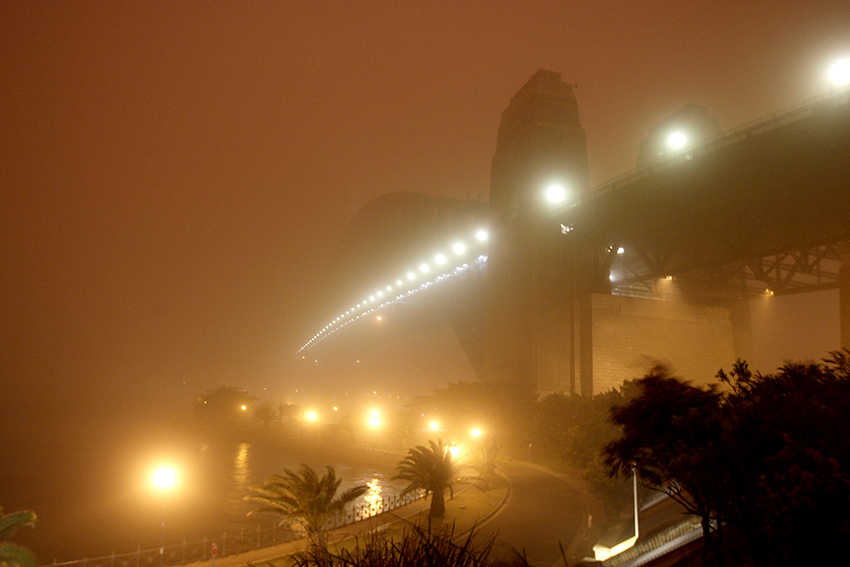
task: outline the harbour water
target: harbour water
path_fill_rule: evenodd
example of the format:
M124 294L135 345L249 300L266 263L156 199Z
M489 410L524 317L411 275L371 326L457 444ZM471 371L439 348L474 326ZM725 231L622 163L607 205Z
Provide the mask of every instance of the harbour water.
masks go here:
M11 539L34 550L41 564L123 553L177 543L219 537L223 533L269 527L275 522L272 518L246 514L258 505L244 499L252 486L260 485L269 474L282 472L284 468L296 469L304 462L323 474L325 465L332 465L343 482L340 490L362 483L371 487L360 503L399 493L405 484L390 481L399 455L336 449L323 444L298 442L273 429L265 433L260 426L239 429L167 424L116 423L82 420L79 424L53 429L49 435L16 436L4 442L5 464L0 489L0 502L7 513L19 509L33 509L38 515L37 527L23 529ZM178 470L178 483L169 491L157 490L150 481L155 467L166 463Z

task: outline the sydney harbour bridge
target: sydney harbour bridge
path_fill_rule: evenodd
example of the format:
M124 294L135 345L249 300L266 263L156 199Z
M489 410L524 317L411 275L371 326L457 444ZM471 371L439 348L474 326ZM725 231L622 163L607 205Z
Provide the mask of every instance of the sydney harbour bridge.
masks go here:
M540 70L516 94L502 115L491 170L490 202L452 200L411 193L386 194L365 206L348 226L335 270L337 284L328 299L336 308L300 351L331 353L347 341L380 340L372 323L385 317L393 319L395 332L413 334L435 327L451 327L479 379L525 383L540 393L555 392L590 394L608 390L634 374L634 366L648 360L667 360L686 376L710 378L721 367L749 353L748 304L754 298L838 288L842 346L850 347L850 89L842 88L723 133L705 108L688 105L651 130L640 146L637 170L597 187L588 187L586 143L572 87L556 73Z

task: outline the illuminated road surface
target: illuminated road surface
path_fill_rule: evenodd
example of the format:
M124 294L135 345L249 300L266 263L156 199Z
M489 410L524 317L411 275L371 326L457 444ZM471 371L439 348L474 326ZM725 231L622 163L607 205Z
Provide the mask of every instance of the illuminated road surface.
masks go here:
M558 541L567 550L579 534L580 529L586 522L580 493L560 478L544 470L524 464L508 463L501 469L511 480L511 494L503 509L480 529L479 537L483 538L497 532L491 559L516 557L514 551L525 554L530 564L536 567L548 567L563 564Z

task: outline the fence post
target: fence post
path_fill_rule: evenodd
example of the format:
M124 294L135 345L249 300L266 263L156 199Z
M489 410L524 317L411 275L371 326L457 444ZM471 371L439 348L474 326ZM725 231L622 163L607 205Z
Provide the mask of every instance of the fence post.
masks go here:
M185 534L183 539L182 556L182 563L186 563L186 539Z
M110 567L114 567L115 555L115 553L113 549L110 558Z
M139 567L140 561L141 549L139 545L137 549L136 567Z
M260 526L258 523L257 528L257 542L256 547L259 548L260 548Z
M227 542L227 538L226 531L224 531L222 539L222 556L226 556L227 555L226 548Z

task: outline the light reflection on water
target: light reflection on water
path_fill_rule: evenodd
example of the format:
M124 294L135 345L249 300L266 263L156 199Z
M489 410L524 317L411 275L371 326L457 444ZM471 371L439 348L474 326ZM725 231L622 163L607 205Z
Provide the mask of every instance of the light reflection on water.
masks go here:
M373 478L367 485L369 489L363 496L363 500L371 506L376 505L381 499L382 488L379 479Z
M232 464L231 476L226 507L228 521L225 527L229 530L242 529L259 521L268 523L280 519L271 515L258 514L248 517L247 513L256 506L255 502L245 501L244 497L251 493L251 487L262 485L270 474L283 474L285 468L297 473L304 459L299 455L291 453L283 454L270 452L261 445L251 444L243 442L231 447L232 458L228 459ZM382 500L396 496L405 488L405 482L390 480L394 472L375 467L354 466L338 463L334 467L337 477L342 479L337 495L358 485L367 485L368 491L353 502L349 507L368 505L373 510L377 509ZM307 462L320 476L326 473L324 464Z
M296 471L304 461L322 475L326 464L334 465L337 476L342 479L340 491L365 483L370 489L355 504L377 504L380 498L399 494L405 485L390 481L396 460L393 456L374 456L357 459L357 465L339 461L342 457L311 448L302 452L265 441L249 442L210 435L180 434L169 432L163 435L117 435L108 439L92 436L71 436L62 443L33 443L29 445L19 474L3 476L3 495L26 494L25 502L10 497L0 504L36 510L40 519L37 529L16 533L16 541L37 551L40 562L63 561L127 552L158 546L164 510L166 545L220 536L225 531L230 533L270 526L280 520L271 516L247 515L258 503L244 500L251 487L261 485L270 474L281 473L286 468ZM161 455L166 449L183 465L181 487L166 499L150 494L147 472L152 454ZM31 489L33 479L39 479L38 490ZM376 461L376 466L364 465Z
M236 495L243 496L248 493L251 486L249 464L249 454L250 444L242 442L236 447L236 454L233 460L233 489Z

